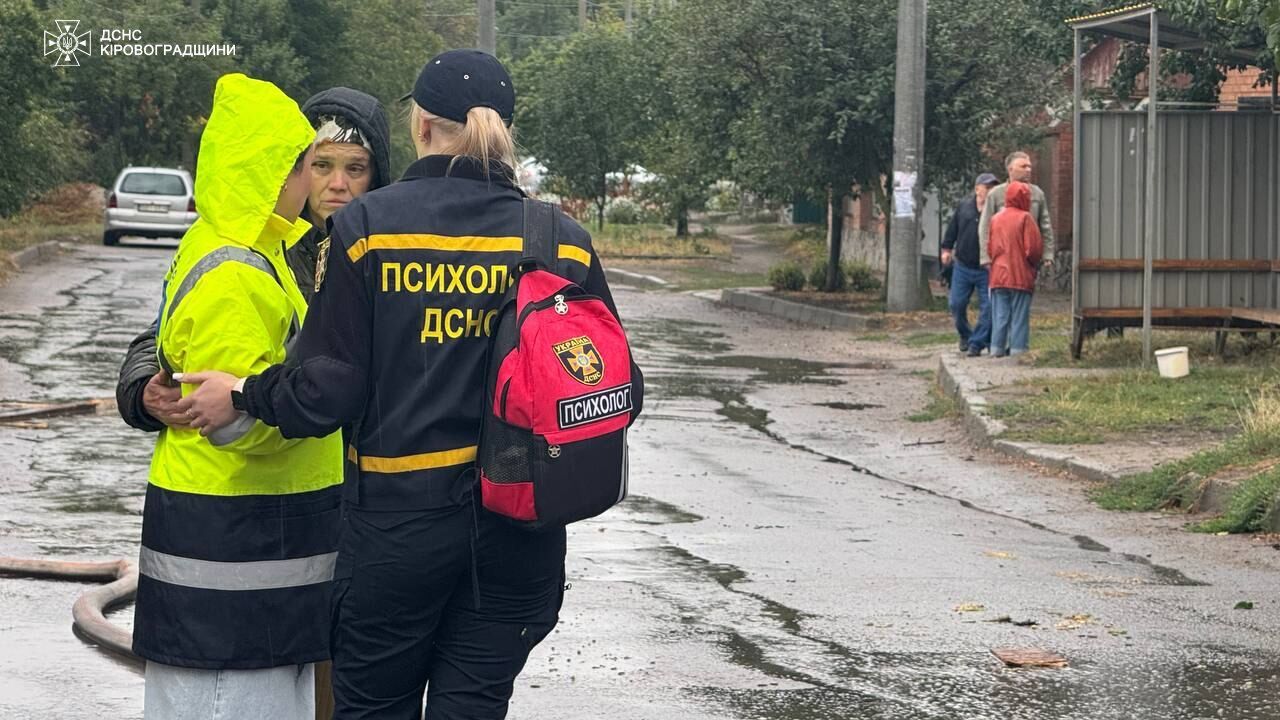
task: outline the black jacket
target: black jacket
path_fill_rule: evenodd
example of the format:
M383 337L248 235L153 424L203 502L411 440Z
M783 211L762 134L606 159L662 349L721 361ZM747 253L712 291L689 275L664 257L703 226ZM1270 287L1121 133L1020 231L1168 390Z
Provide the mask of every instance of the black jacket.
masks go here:
M955 208L941 245L943 249L953 250L956 261L968 268L975 269L980 268L979 225L982 211L977 207L975 194L969 194Z
M345 87L335 87L313 95L302 106L302 112L314 126L321 115L333 115L346 117L357 125L372 147L374 174L370 184L370 190L386 186L390 181L390 141L388 120L382 104L371 95ZM154 324L131 342L121 368L116 393L118 410L127 424L141 430L158 433L165 425L148 414L142 404L142 395L147 382L160 368L157 360L155 338L158 327ZM300 239L286 254L286 260L304 296L310 300L314 287L319 242L325 237L325 229L309 217L315 227Z
M321 284L287 365L275 365L244 383L247 412L280 429L285 437L323 436L343 427L350 429L344 488L345 501L370 510L419 510L459 504L468 493L483 404L483 375L492 324L519 255L523 224L523 193L500 175L502 167L496 163L487 179L479 163L460 159L450 170L450 156L431 156L414 162L400 182L360 197L330 217L330 241ZM604 274L585 229L561 215L558 273L578 284L617 313Z

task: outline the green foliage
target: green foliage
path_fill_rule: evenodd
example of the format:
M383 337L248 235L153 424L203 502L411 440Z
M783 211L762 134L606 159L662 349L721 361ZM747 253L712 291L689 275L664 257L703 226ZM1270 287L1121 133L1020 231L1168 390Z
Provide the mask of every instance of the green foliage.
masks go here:
M497 0L498 50L499 57L506 61L519 62L536 50L548 46L553 46L560 40L572 34L578 28L577 3L528 2L524 0Z
M596 207L598 224L602 228L609 187L608 174L622 171L638 159L637 142L643 131L642 116L636 111L640 104L642 83L632 59L634 44L618 22L601 22L555 46L542 46L530 53L515 69L514 79L523 99L516 109L521 143L548 168L548 186L559 194L592 199Z
M1225 56L1226 51L1239 48L1262 48L1265 44L1263 9L1271 0L1173 0L1161 6L1169 11L1173 21L1204 40L1204 47L1196 52L1164 51L1161 56L1161 81L1159 89L1162 101L1216 103L1226 69L1243 70L1246 65ZM1149 58L1147 45L1131 43L1122 48L1116 72L1111 79L1111 89L1117 98L1134 100L1136 81L1148 68ZM1268 70L1274 68L1274 55L1260 52L1254 64ZM1233 15L1236 19L1223 19L1227 15Z
M1171 381L1148 370L1121 371L1082 382L1070 377L1034 383L1036 392L1028 398L995 406L994 414L1010 423L1009 439L1045 442L1102 442L1109 436L1122 433L1143 433L1151 431L1225 432L1236 428L1240 420L1238 408L1248 401L1249 390L1275 378L1274 371L1234 368L1199 367L1187 378Z
M679 34L669 55L688 80L674 85L681 103L697 110L691 124L703 142L715 148L727 175L749 190L774 198L826 201L829 190L858 184L874 193L883 208L888 204L879 180L891 170L896 4L890 0L834 4L820 0L775 3L763 0L709 0L679 4L671 12ZM968 181L986 163L985 151L1027 142L1026 120L1047 106L1061 106L1067 95L1060 71L1070 57L1070 35L1061 25L1062 19L1095 4L1065 0L1005 3L995 13L990 6L963 0L937 0L930 4L925 169L931 185Z
M1280 499L1280 469L1273 469L1254 476L1244 481L1232 494L1228 502L1228 507L1223 515L1200 524L1195 529L1203 532L1216 533L1224 532L1233 533L1258 532L1264 530L1264 521Z
M837 292L844 291L847 286L847 279L843 271L835 273L835 287L829 289L826 287L829 264L828 260L824 259L819 259L812 267L809 276L809 283L815 290Z
M423 4L406 0L365 0L343 6L346 17L346 32L334 38L333 56L328 60L332 77L325 85L312 87L300 100L330 85L339 85L358 89L379 98L389 113L392 144L392 178L397 177L416 156L408 127L408 102L402 103L397 99L412 89L415 78L428 59L451 46L456 47L463 34L457 18L428 16L423 20ZM449 14L474 10L474 3L451 1L430 3L431 12ZM474 40L466 40L460 46L470 46ZM472 25L466 32L475 32Z
M866 262L856 261L846 261L843 265L844 274L847 276L849 285L852 290L859 292L864 292L880 290L882 286L881 281L876 272Z
M768 274L768 281L775 291L798 291L803 290L805 283L805 273L799 264L792 262L784 262L771 267Z
M959 416L961 407L954 397L947 393L935 382L931 387L928 398L929 402L924 409L916 413L908 415L906 419L910 422L919 423L931 422L945 418Z
M59 81L56 73L38 50L42 46L45 23L29 0L0 0L0 60L4 72L0 74L0 121L7 130L9 143L5 143L4 162L0 167L0 215L7 216L20 209L25 202L45 189L77 177L83 172L84 158L83 147L87 138L82 126L71 117L66 105L50 98Z

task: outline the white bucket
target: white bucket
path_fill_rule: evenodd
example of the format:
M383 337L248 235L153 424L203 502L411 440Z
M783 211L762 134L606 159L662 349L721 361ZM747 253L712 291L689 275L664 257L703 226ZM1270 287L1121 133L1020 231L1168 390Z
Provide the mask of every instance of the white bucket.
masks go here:
M1174 347L1155 351L1159 373L1162 377L1171 378L1180 378L1189 375L1189 352L1187 347Z

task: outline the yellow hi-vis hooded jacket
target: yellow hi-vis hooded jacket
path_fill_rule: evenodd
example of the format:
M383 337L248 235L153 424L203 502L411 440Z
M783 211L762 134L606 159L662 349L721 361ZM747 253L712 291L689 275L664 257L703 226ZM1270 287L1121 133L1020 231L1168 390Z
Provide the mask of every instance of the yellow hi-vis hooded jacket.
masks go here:
M165 664L212 669L254 669L327 659L328 588L336 558L342 464L341 438L337 433L320 439L286 439L275 429L253 419L229 435L202 437L198 431L167 428L160 433L153 455L144 510L133 649L144 658ZM306 304L284 259L284 250L310 227L304 222L288 222L273 212L277 197L297 157L314 139L315 133L294 102L271 84L233 73L218 80L212 112L201 141L195 188L200 218L183 237L165 281L165 298L157 337L161 364L173 371L219 370L247 377L287 358L286 343L305 315Z
M202 138L197 172L196 203L201 217L184 236L165 281L165 306L161 315L158 343L165 364L178 371L219 370L243 377L285 360L285 346L293 323L302 321L307 307L284 258L284 250L310 229L305 221L290 223L272 212L277 196L298 155L313 141L316 134L295 103L271 84L233 73L218 80L212 115ZM164 430L157 443L150 474L151 483L173 490L220 495L275 494L312 490L340 483L342 462L340 438L286 440L275 429L258 422L242 437L218 448L193 430ZM216 264L206 263L195 283L184 283L204 258L224 248L255 252L270 263L273 274L233 258Z

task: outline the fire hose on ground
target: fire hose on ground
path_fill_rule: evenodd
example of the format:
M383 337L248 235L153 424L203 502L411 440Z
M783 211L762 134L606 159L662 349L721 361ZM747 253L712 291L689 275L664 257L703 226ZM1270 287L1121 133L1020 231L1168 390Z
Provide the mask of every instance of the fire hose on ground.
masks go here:
M104 581L108 583L88 590L79 596L72 608L73 629L81 637L113 653L134 662L143 662L131 649L132 639L129 631L111 623L104 613L133 601L137 589L138 572L135 564L125 559L103 562L76 562L0 557L0 574L11 576L78 581Z

